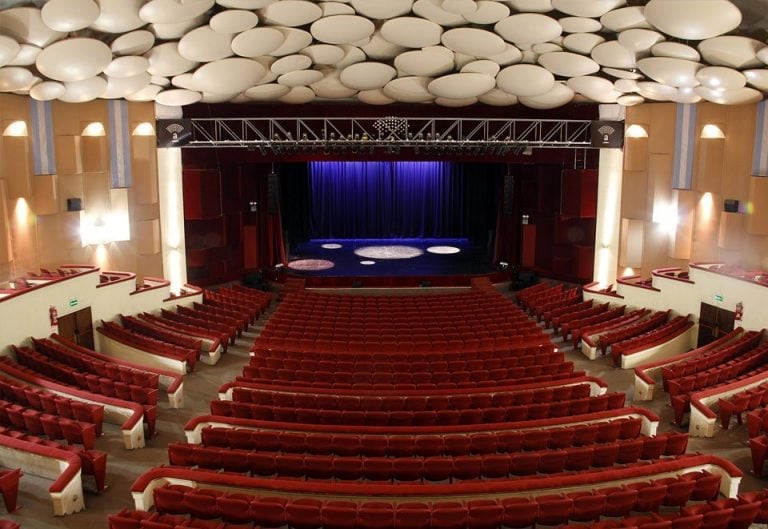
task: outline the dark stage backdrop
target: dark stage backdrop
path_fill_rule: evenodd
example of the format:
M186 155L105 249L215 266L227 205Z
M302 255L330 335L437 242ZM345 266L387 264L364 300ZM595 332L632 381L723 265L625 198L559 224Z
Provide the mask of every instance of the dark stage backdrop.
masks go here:
M497 203L497 180L503 172L504 166L500 164L466 164L438 161L416 162L323 162L303 164L283 164L280 169L283 223L291 245L308 239L359 238L469 238L475 242L485 244L495 227Z

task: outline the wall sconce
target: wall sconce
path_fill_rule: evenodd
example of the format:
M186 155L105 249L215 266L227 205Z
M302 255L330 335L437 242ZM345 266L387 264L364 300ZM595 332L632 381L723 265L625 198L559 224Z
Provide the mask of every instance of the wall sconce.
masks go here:
M700 136L701 139L724 139L725 135L722 129L718 125L714 124L706 124L702 129Z
M3 136L18 137L24 137L28 136L28 131L26 122L21 120L17 120L19 121L14 121L8 124L3 131Z
M633 124L628 126L625 132L625 137L630 138L648 138L648 133L646 129L643 125L637 124Z
M155 130L153 124L148 122L143 122L136 125L133 130L132 135L135 136L155 136Z
M103 124L99 122L92 122L85 126L82 132L82 136L90 136L94 137L103 136L107 136Z

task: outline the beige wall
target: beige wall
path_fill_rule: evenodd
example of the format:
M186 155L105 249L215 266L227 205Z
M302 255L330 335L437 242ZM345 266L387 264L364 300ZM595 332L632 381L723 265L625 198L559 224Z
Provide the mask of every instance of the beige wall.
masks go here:
M753 178L751 174L755 129L756 105L729 106L706 103L698 103L691 190L673 190L672 183L675 144L675 124L677 105L669 103L654 103L627 108L626 125L640 124L648 131L648 138L626 138L621 210L623 219L641 220L643 224L642 260L633 272L646 278L654 268L678 266L687 267L688 262L717 261L768 268L768 224L765 220L768 201L759 199L768 189L764 186L765 180ZM675 228L653 221L654 207L670 205L677 215L678 223ZM750 212L739 214L723 214L723 199L738 199L742 205L751 204ZM705 124L717 124L725 134L725 139L701 139L700 133ZM635 242L623 237L620 243L622 251ZM619 277L626 271L620 262Z
M31 137L3 137L0 146L0 202L5 208L0 207L0 282L43 268L53 268L64 263L95 264L105 269L133 271L140 277L162 275L162 260L159 243L160 234L155 136L131 136L133 185L123 191L111 191L108 112L105 100L79 104L52 103L54 139L57 175L34 175ZM80 236L80 213L67 211L66 199L81 197L85 215L96 215L121 209L120 199L125 198L130 225L130 240L82 247ZM4 126L15 120L25 120L31 135L29 101L26 97L0 94L0 121ZM149 103L128 103L130 131L140 122L155 122L153 105ZM101 122L108 136L82 137L83 127L92 122Z

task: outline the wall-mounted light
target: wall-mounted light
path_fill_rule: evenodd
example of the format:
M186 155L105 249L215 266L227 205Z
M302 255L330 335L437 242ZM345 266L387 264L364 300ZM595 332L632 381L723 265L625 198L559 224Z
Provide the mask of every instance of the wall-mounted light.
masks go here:
M17 120L10 123L4 128L3 132L3 136L18 137L24 137L28 136L28 131L26 122L21 120Z
M726 137L722 129L718 125L714 124L706 124L702 129L700 136L700 138L705 139L722 139Z
M646 129L643 125L637 124L633 124L628 126L625 132L625 136L628 138L648 138L648 133Z
M660 225L660 228L666 233L671 235L671 234L675 233L679 220L677 208L677 204L673 202L668 203L663 201L659 201L654 204L652 218L652 222Z
M132 135L135 136L155 136L155 130L153 124L148 122L143 122L136 125L133 130Z
M106 136L106 132L103 124L99 122L91 122L84 127L82 132L82 136L92 136L90 137Z
M633 268L630 267L626 267L623 272L622 275L622 277L629 277L635 275Z

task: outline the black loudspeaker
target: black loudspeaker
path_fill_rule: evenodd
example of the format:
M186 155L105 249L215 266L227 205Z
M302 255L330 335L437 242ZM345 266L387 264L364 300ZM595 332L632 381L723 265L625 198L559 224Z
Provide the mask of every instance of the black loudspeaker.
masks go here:
M591 142L591 146L597 148L622 148L624 141L624 123L613 121L592 121L590 130Z
M273 172L268 174L267 191L267 205L268 213L274 215L279 214L279 177L277 173Z
M82 198L67 198L66 202L67 204L67 211L80 211L83 209L82 204Z
M504 176L503 199L503 213L506 215L510 215L513 213L514 193L514 175L508 174Z
M739 212L739 200L733 199L724 199L724 212L737 213Z

